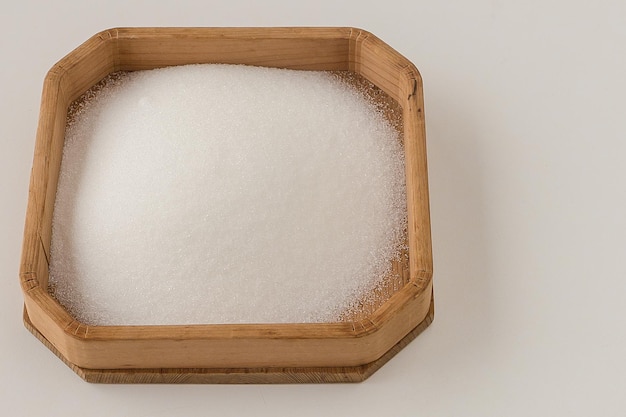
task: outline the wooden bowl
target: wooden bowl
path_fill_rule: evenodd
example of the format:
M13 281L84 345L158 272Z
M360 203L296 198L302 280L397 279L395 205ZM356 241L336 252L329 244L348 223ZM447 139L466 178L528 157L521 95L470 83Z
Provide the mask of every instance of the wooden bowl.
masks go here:
M56 64L45 77L29 193L20 274L25 303L24 320L27 328L79 375L89 382L142 383L216 383L352 382L364 380L428 326L433 319L432 266L422 81L414 65L375 36L363 30L351 28L116 28L96 34ZM61 161L68 106L88 89L112 72L140 70L192 63L225 63L312 70L353 71L368 79L402 107L406 171L408 222L408 261L394 264L397 280L388 287L382 301L349 320L335 323L293 324L226 324L147 326L88 326L74 319L48 291L48 263L50 251L52 216Z

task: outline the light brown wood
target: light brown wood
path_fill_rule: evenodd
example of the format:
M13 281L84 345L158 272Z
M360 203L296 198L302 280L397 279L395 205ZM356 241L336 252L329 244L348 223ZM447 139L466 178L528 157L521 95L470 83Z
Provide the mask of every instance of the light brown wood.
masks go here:
M32 327L67 362L78 369L106 370L135 369L138 375L155 368L237 369L254 372L270 381L277 380L276 372L252 371L262 369L354 368L375 362L390 352L428 317L432 301L432 262L422 85L418 71L411 63L375 36L360 29L344 28L117 28L97 34L57 63L48 73L44 85L30 187L20 273L26 309ZM182 64L211 62L243 64L314 70L350 70L362 75L398 102L402 109L407 182L408 236L408 266L394 266L402 278L387 289L387 300L369 308L366 313L341 323L166 326L88 326L76 321L48 292L48 262L50 250L52 214L61 160L67 110L70 103L108 74L120 70L135 70ZM112 377L108 381L123 382Z
M351 367L330 367L308 368L303 367L281 368L272 367L264 368L175 368L141 369L91 369L81 368L68 361L32 324L25 309L23 318L25 327L72 370L87 382L98 383L116 383L133 384L156 383L183 383L188 384L211 383L234 384L284 383L326 383L361 382L370 376L386 363L428 327L434 318L434 304L432 300L428 313L424 320L380 358L367 364Z

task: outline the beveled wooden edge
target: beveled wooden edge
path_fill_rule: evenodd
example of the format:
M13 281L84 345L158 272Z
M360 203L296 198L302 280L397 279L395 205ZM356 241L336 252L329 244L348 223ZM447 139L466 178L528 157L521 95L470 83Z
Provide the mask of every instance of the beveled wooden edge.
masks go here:
M115 27L102 30L93 36L103 39L114 38L127 38L132 39L145 37L160 39L187 37L207 39L218 38L222 39L230 37L256 40L261 39L299 39L309 37L320 39L327 39L348 38L354 31L365 32L364 30L352 27L336 26L287 26L259 27L255 26L241 27L201 27L197 26L181 27L172 26L166 27L157 27L145 26L143 27Z
M434 321L434 298L431 294L430 306L426 316L419 324L379 359L364 365L349 367L317 368L188 368L126 369L88 369L77 366L68 360L45 338L31 322L26 309L23 310L23 319L25 327L53 353L74 372L85 381L92 383L131 384L159 383L164 384L258 384L323 383L346 383L361 382L368 378L379 369L420 334Z

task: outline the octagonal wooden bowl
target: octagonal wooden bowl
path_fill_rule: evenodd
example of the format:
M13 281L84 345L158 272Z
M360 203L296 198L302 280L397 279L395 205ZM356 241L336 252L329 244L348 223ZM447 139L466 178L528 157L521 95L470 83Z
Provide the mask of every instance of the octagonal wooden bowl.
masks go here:
M354 382L368 377L422 331L433 319L432 284L432 266L422 82L415 66L375 36L363 30L351 28L115 28L96 34L56 64L45 77L30 186L20 273L25 304L24 319L27 328L80 376L90 382L139 383L215 383ZM225 63L312 70L354 71L369 80L399 104L402 109L406 173L408 220L408 258L393 265L396 277L379 303L343 322L303 324L219 324L151 326L90 326L75 320L54 298L48 289L48 265L50 253L52 216L62 155L68 106L88 89L112 72L141 70L193 63Z

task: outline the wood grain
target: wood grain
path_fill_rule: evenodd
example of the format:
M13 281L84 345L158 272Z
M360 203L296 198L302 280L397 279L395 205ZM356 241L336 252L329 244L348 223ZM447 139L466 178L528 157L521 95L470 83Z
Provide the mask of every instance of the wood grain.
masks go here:
M333 383L362 382L379 369L427 328L434 318L434 304L431 300L429 311L425 319L380 358L370 363L353 367L334 367L306 368L302 367L284 368L273 367L263 368L169 368L147 369L91 369L81 368L68 361L32 324L25 308L23 316L25 327L73 371L86 381L92 383L109 383L132 384L158 383L165 384L177 383L190 384L200 384L211 383L220 384L317 383Z

